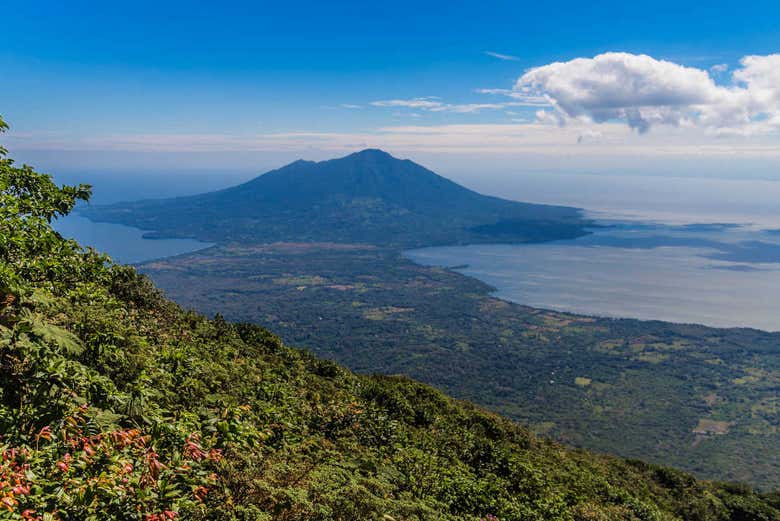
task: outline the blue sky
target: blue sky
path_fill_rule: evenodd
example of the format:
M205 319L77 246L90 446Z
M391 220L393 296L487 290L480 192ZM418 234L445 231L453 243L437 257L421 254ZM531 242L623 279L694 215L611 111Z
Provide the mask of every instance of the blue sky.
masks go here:
M777 164L764 150L775 145L774 128L757 131L759 122L773 119L775 105L759 107L748 114L750 129L732 119L725 123L725 109L702 111L699 96L713 104L721 94L704 85L684 104L675 94L657 111L643 113L636 124L632 102L613 113L614 89L606 85L603 102L593 107L560 85L574 74L579 87L614 63L608 57L588 71L573 68L553 77L545 68L533 80L534 96L552 96L553 105L539 106L513 91L527 70L616 51L627 53L631 75L640 70L640 82L648 81L644 64L633 65L634 56L640 55L709 73L715 85L729 87L744 55L770 56L780 51L780 4L776 2L452 2L300 2L285 6L280 2L64 2L21 2L3 1L3 44L0 48L0 111L14 129L5 141L24 160L43 162L48 168L107 168L122 162L129 168L153 168L157 166L250 169L294 157L328 157L366 145L446 164L461 164L463 154L478 164L507 168L521 160L538 168L640 168L634 150L638 147L665 164L676 164L670 143L684 140L700 147L684 157L701 156L702 147L738 147L748 139L752 151L748 163L769 170ZM615 139L633 147L620 157L610 155ZM665 68L651 70L653 81L665 81ZM540 110L558 122L541 127ZM718 105L743 102L740 92ZM689 77L681 73L679 89L686 90ZM590 147L579 160L576 145ZM543 136L526 142L518 134ZM477 89L505 89L490 95ZM413 137L425 131L423 143ZM766 98L763 91L750 99Z

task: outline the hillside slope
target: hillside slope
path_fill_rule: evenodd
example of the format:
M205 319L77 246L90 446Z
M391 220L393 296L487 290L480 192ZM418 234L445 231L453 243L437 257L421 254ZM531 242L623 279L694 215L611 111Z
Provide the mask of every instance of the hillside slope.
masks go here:
M73 520L92 519L241 519L245 520L468 519L493 515L503 520L767 520L780 519L780 497L758 494L744 486L700 482L679 471L570 449L537 438L512 423L405 378L357 376L336 365L282 345L275 336L256 326L236 325L186 312L162 297L149 281L130 268L111 264L106 257L63 239L50 228L50 221L71 211L76 201L89 197L88 186L56 188L48 177L0 158L0 517L11 519Z
M482 195L467 189L409 160L399 160L382 151L369 149L341 158L322 162L298 161L260 176L244 184L224 190L195 196L161 200L152 200L86 208L82 213L94 220L125 224L152 231L161 236L190 237L216 242L332 241L404 246L473 242L531 242L581 236L586 223L576 208L521 203Z

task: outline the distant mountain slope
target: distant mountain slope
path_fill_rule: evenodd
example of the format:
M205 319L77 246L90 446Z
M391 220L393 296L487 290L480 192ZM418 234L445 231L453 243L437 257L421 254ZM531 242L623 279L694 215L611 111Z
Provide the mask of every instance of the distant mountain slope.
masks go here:
M400 160L380 150L368 149L339 159L317 162L300 160L260 176L244 184L220 191L188 197L127 203L87 208L83 212L89 219L125 224L152 231L159 236L192 237L216 242L233 241L269 242L280 241L319 241L352 242L410 246L475 242L533 242L584 235L584 221L579 210L573 208L515 202L482 195L461 186L409 160Z

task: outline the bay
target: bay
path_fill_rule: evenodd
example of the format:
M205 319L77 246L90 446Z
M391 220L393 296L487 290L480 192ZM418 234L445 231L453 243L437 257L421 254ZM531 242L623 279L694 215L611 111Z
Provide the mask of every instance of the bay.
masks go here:
M123 225L93 222L75 213L54 222L54 228L64 237L74 239L84 246L90 246L101 252L106 253L116 262L131 264L183 254L203 249L211 246L211 244L191 239L146 239L144 231Z

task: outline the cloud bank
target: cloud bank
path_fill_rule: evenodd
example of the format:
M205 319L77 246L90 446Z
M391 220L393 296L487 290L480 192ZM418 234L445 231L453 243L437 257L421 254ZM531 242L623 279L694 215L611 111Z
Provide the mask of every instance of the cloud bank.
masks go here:
M10 148L17 150L168 152L215 153L222 152L287 152L304 153L308 150L347 152L365 148L384 148L411 154L426 153L485 156L496 154L521 156L525 154L575 158L596 157L611 158L684 157L701 159L705 157L780 160L780 149L774 136L757 136L748 142L738 135L716 139L695 128L671 128L669 132L640 135L622 123L610 122L594 127L592 123L572 120L563 127L542 122L491 124L405 125L387 126L359 132L314 132L308 131L250 134L139 134L85 137L77 139L70 136L50 136L44 140L39 137L9 134Z
M642 55L610 52L589 58L579 58L565 62L557 62L528 70L515 82L514 91L522 96L543 96L554 109L539 114L541 120L552 118L563 126L574 120L599 123L622 121L641 134L658 125L701 128L712 134L750 135L780 132L780 54L743 57L739 67L730 74L728 84L717 83L708 71ZM713 71L725 75L726 69L721 64Z

